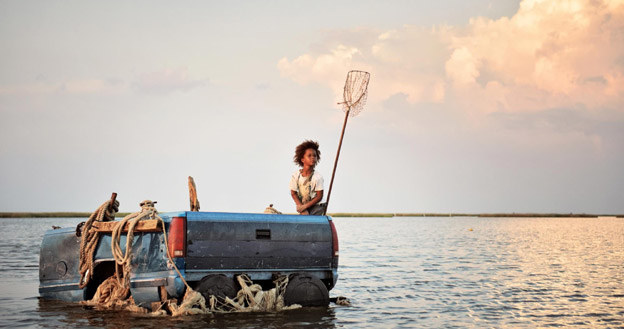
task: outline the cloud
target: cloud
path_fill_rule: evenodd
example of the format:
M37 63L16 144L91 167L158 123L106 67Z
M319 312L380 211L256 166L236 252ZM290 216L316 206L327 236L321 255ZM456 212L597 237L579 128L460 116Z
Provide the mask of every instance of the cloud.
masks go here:
M152 94L166 94L178 91L188 91L197 87L199 87L207 83L208 79L195 79L189 76L187 68L179 68L177 69L166 69L158 71L144 73L139 76L134 85L141 92Z
M144 73L138 76L133 83L128 83L121 79L113 78L101 79L103 78L73 78L62 81L50 81L40 78L31 83L16 84L0 86L0 96L17 95L34 95L57 94L61 93L70 94L102 94L106 95L124 93L134 90L142 93L153 94L168 94L177 91L188 91L206 84L208 79L195 79L190 76L186 68L179 68L177 69L166 69Z
M591 109L607 107L617 109L623 100L621 93L624 87L624 67L621 61L624 55L624 1L590 1L578 0L562 1L524 0L518 11L511 19L503 18L496 20L477 18L471 20L465 34L454 37L451 46L455 52L463 50L470 54L460 58L466 58L466 64L489 74L488 78L478 83L467 84L462 87L475 95L486 96L484 84L492 82L504 86L504 110L514 111L539 110L545 108L570 107L580 103ZM447 64L447 75L452 82L461 82L456 76L462 77L462 68ZM485 109L488 113L497 109L491 107ZM446 64L453 63L453 57Z
M344 77L345 67L349 67L353 62L362 62L362 55L359 50L355 47L339 44L327 53L316 56L305 54L291 61L283 57L277 64L282 76L290 78L296 82L305 85L309 84L313 82L318 82L327 84L333 89L339 88L344 81Z
M123 92L127 90L127 84L118 79L101 79L91 78L89 79L69 79L62 82L37 81L32 83L28 83L0 86L0 95L5 96L16 95L39 95L64 93L69 94L111 94Z
M121 92L126 90L127 88L126 84L120 80L114 79L100 80L102 79L86 79L84 80L71 80L66 82L60 86L60 91L66 92L74 94L81 94L96 93L105 94L116 93Z
M478 68L480 64L469 49L464 47L454 50L450 59L446 62L445 67L449 78L456 83L460 85L474 84L479 76L479 72Z
M441 102L444 97L443 63L440 59L448 54L447 45L449 41L447 27L427 29L424 27L406 26L401 29L385 31L358 29L347 31L336 31L328 32L324 41L325 45L315 45L315 51L308 54L304 54L292 60L283 57L277 65L282 75L302 84L317 83L324 84L337 91L337 97L341 96L343 86L347 71L354 69L368 71L372 74L370 89L374 91L369 94L369 101L378 102L400 93L405 94L410 102Z
M367 34L359 30L334 32L341 38L327 38L324 46L316 46L314 50L293 59L282 58L277 66L283 76L301 84L318 83L326 85L339 93L346 71L353 69L370 70L372 75L369 101L379 103L395 94L404 94L409 103L443 103L477 114L497 112L527 112L558 108L572 108L582 105L588 112L600 109L624 110L624 0L567 0L523 0L515 16L496 19L479 17L471 19L466 26L438 26L430 28L407 25L395 30L381 31L368 30Z

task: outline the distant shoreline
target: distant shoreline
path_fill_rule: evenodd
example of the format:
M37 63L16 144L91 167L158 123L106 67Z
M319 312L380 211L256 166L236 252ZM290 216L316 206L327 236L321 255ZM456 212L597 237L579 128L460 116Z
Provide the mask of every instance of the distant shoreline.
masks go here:
M538 218L550 218L577 217L586 218L611 217L624 218L624 214L597 214L575 213L485 213L328 213L333 217L505 217ZM0 218L87 218L92 214L85 212L0 212ZM130 213L117 213L116 217L122 218Z

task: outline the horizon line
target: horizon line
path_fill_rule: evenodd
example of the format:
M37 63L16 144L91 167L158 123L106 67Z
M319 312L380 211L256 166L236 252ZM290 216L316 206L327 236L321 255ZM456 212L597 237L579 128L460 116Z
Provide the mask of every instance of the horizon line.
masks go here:
M378 212L335 212L333 213L328 213L328 216L335 217L519 217L534 218L543 217L548 218L565 217L569 218L576 217L586 218L609 217L624 218L624 214L609 214L603 213L599 214L593 213L573 213L549 212L545 213L533 212L489 212L477 213L455 212L424 212L402 213ZM0 212L0 218L77 218L88 217L93 213L89 212ZM125 217L132 212L118 212L114 217ZM285 213L283 214L296 215L295 213Z

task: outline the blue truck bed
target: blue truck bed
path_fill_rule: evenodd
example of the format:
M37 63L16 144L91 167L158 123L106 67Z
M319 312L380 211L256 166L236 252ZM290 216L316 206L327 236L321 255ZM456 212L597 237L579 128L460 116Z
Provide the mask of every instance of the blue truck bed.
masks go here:
M190 286L196 290L200 281L208 276L221 275L232 279L244 273L253 281L266 285L280 275L304 274L320 280L329 292L336 284L338 263L338 238L330 216L309 216L274 214L195 212L182 211L160 214L168 233L169 246L165 245L165 240L162 232L135 233L132 248L130 285L132 297L139 304L148 305L152 302L161 300L164 289L169 297L182 298L185 287L166 255L167 247L174 255L174 262ZM46 231L42 242L40 257L40 294L43 298L70 301L88 300L92 298L99 284L114 273L115 265L111 250L111 234L102 234L94 256L95 268L91 282L84 289L80 289L79 259L80 239L76 233L76 227ZM125 235L122 235L121 247L125 252Z

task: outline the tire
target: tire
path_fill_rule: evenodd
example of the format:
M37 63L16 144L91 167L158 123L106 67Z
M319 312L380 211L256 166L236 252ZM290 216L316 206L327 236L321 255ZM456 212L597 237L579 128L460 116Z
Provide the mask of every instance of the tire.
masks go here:
M311 275L301 273L291 274L284 296L284 301L287 306L294 304L298 304L302 306L329 306L329 293L324 283L319 279Z
M196 290L202 294L207 301L212 294L219 299L224 300L226 296L232 299L236 297L238 291L234 282L234 280L222 274L215 274L211 275L208 275L201 279L198 285Z

